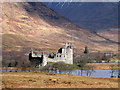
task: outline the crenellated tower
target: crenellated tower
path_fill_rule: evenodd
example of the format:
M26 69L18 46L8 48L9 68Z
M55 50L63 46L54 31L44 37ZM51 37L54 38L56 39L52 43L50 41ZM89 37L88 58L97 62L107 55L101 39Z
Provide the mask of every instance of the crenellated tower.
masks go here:
M73 46L70 45L70 43L66 43L64 47L62 49L62 54L65 60L65 63L72 64L73 64Z

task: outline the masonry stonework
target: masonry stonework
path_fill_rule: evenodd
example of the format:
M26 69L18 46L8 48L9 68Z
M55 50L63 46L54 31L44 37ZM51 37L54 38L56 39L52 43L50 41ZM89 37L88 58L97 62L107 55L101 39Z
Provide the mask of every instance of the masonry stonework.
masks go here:
M32 50L29 54L29 60L33 63L34 63L38 66L43 66L47 65L48 62L63 62L67 64L73 64L73 46L72 46L68 43L66 43L64 47L60 48L58 51L58 53L46 53L48 54L42 53L34 53Z

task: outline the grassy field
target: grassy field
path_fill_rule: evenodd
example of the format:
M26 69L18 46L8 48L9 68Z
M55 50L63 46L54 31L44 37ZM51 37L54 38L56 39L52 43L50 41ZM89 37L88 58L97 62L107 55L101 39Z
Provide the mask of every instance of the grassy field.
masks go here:
M87 63L87 65L92 66L94 66L96 70L97 69L111 69L111 67L109 66L114 65L113 69L114 68L115 69L119 69L119 67L118 63Z
M118 88L118 79L116 78L104 78L90 77L80 76L68 74L69 75L59 74L55 74L51 73L51 74L46 73L34 72L3 72L2 75L2 88Z

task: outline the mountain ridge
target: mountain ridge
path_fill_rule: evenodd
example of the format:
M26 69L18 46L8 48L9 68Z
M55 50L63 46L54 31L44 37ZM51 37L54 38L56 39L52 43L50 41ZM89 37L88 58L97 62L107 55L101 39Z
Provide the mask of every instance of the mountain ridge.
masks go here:
M92 31L101 30L108 30L112 28L118 28L118 3L112 2L70 2L72 3L66 2L65 3L59 2L61 3L56 2L48 3L50 2L45 2L44 4L51 8L62 15L66 17L71 21L76 24L86 29L91 31L92 29ZM78 19L79 18L81 19Z
M74 36L74 53L82 53L84 49L84 48L87 44L91 52L95 52L100 51L102 52L109 51L117 52L117 44L111 42L92 33L84 29L77 26L78 25L73 24L68 20L62 16L58 14L51 9L47 7L41 3L26 3L28 2L20 3L15 3L11 2L13 3L3 3L3 10L2 14L3 18L3 33L2 31L3 39L3 51L18 51L25 50L25 52L29 52L30 48L32 48L37 51L46 52L55 52L67 42L72 43L72 36ZM12 10L12 14L11 12Z

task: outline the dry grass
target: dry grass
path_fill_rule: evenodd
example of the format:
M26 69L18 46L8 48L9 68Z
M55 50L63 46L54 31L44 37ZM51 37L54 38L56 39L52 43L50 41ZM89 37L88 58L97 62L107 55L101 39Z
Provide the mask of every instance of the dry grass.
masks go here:
M41 4L42 3L36 7L39 11L35 11L33 7L27 3L3 3L2 6L3 7L2 14L3 18L2 22L3 32L2 30L3 40L3 50L9 51L12 50L16 50L18 51L22 49L23 48L27 48L28 46L34 48L45 49L44 52L56 52L56 50L63 46L63 44L67 42L72 43L72 33L74 36L74 53L80 53L84 51L83 49L87 44L90 52L101 51L101 52L112 51L116 53L117 53L118 49L118 48L117 44L106 42L106 40L98 36L83 29L78 27L67 20L58 14ZM59 20L53 19L50 18L51 13L52 14L60 19ZM25 9L22 9L26 7L27 9L27 7L31 10L32 14L28 13ZM106 33L110 36L105 37L108 38L111 36L116 38L116 34L112 34ZM49 50L52 49L54 50ZM12 10L12 14L11 12Z
M89 63L86 65L94 66L96 70L97 69L110 69L110 65L114 65L115 70L116 69L119 68L118 65L118 63Z
M2 87L5 88L117 88L118 86L118 79L116 78L103 78L91 77L79 76L68 74L70 75L58 74L52 74L33 72L3 72L2 75Z

